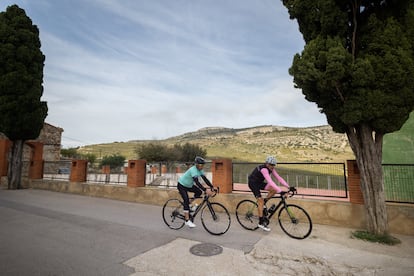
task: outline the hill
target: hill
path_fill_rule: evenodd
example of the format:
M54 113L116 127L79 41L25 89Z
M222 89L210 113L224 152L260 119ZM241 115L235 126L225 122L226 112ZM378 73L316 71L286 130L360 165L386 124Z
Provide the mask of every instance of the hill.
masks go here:
M207 150L207 158L230 158L237 161L262 162L267 155L275 155L280 162L343 162L348 159L354 159L354 156L349 146L346 135L333 132L330 126L323 126L300 128L276 126L269 125L238 129L217 127L208 127L195 131L162 140L139 140L124 142L118 142L105 144L89 145L80 148L78 152L85 153L93 153L99 158L107 155L116 154L120 154L124 156L128 159L138 159L135 150L138 145L145 143L160 143L168 145L187 143L191 143L196 144Z
M405 123L400 130L393 133L387 134L384 136L383 147L383 163L388 164L414 164L414 112L411 112L409 119Z

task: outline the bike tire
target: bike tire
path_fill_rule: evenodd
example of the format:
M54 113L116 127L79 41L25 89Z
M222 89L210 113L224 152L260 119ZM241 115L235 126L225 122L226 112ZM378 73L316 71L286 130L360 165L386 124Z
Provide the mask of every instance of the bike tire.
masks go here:
M248 230L254 230L258 229L259 218L258 215L258 207L257 203L251 200L246 199L239 202L236 208L236 217L240 225L244 228Z
M222 204L216 202L212 202L206 204L201 211L201 220L202 224L206 231L213 235L222 235L226 233L230 227L231 223L231 217L228 211Z
M285 233L289 236L296 239L304 239L308 237L311 233L312 229L312 221L309 215L302 207L292 204L288 204L279 211L278 218L280 226Z
M183 204L180 200L176 199L169 199L164 205L162 211L163 220L168 227L175 230L181 229L184 226L185 222L185 218L183 212Z

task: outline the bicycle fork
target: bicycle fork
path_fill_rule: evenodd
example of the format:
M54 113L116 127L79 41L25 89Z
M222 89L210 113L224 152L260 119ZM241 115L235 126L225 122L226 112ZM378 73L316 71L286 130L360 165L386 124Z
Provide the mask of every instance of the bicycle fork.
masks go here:
M297 224L298 220L297 219L286 203L287 202L283 202L284 208L285 208L290 219L293 224Z
M210 202L208 200L207 203L207 207L208 207L210 212L212 216L214 221L218 220L217 219L217 216L213 208L212 207Z

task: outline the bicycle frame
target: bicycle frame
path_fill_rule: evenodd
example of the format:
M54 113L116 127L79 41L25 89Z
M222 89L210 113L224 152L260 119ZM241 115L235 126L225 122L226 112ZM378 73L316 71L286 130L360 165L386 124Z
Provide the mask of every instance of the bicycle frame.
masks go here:
M269 209L267 209L266 203L264 203L264 207L266 207L268 214L263 216L266 217L269 221L277 211L283 206L285 206L288 213L291 219L294 218L289 210L289 208L287 208L286 199L283 195L280 196L273 196L272 199L280 199L279 203L277 204L275 209L273 211L269 211ZM294 195L288 192L286 193L290 195L291 198ZM251 210L248 211L253 212L253 206Z
M218 193L218 189L215 189L215 193L209 195L204 193L203 199L194 211L190 211L189 215L192 221L200 212L201 222L205 230L211 234L216 235L221 235L227 232L231 224L231 216L225 206L220 203L210 201L210 197L214 197ZM163 207L163 219L169 228L177 230L182 228L185 224L185 219L186 215L183 211L183 202L177 198L173 198L166 201Z
M273 202L272 207L268 208L269 204L267 200L264 206L263 213L263 221L265 224L269 224L275 213L279 213L276 216L281 229L289 236L296 239L303 239L309 236L312 230L312 222L308 213L301 207L297 205L288 203L287 197L292 197L296 192L296 188L290 188L288 192L281 192L279 196L274 196L271 198L279 198L279 203ZM238 221L242 227L248 230L255 230L259 228L258 224L261 220L258 216L258 202L248 199L244 199L239 202L236 208L236 216Z
M269 209L266 211L268 211L268 215L267 216L269 220L273 217L273 216L279 209L282 205L286 206L286 202L284 197L282 196L279 196L275 197L271 197L274 198L280 198L280 200L278 204L277 204L275 209L273 211L269 211Z
M210 203L208 199L209 199L209 197L208 195L204 195L203 201L198 205L195 211L191 214L191 211L190 214L190 218L195 218L196 216L200 211L205 204L207 204L207 207L208 205L210 211L215 215L214 212L214 210L212 210Z
M278 211L281 206L285 206L285 208L289 216L289 217L292 221L296 221L296 219L288 207L286 201L286 197L283 196L285 195L279 195L281 196L271 197L274 198L280 198L280 200L276 207L273 211L269 212L269 210L268 209L268 214L266 217L268 218L269 222L270 220L276 212L277 211ZM294 193L288 192L284 193L287 194L291 197L295 194Z
M217 218L214 210L211 206L211 204L209 200L210 196L206 194L205 194L202 201L197 207L195 211L193 212L190 211L190 219L192 219L193 220L202 209L205 204L207 204L208 207L215 220ZM178 218L185 220L185 216L183 214L177 213L176 216ZM215 196L219 191L217 190L216 194L215 194L211 197ZM182 202L181 199L180 202Z

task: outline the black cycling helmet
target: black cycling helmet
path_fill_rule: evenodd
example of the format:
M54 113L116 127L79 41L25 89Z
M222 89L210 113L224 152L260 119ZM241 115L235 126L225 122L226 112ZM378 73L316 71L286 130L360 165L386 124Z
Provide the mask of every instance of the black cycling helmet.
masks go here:
M205 160L201 157L197 156L197 158L196 156L194 162L197 164L205 164Z

